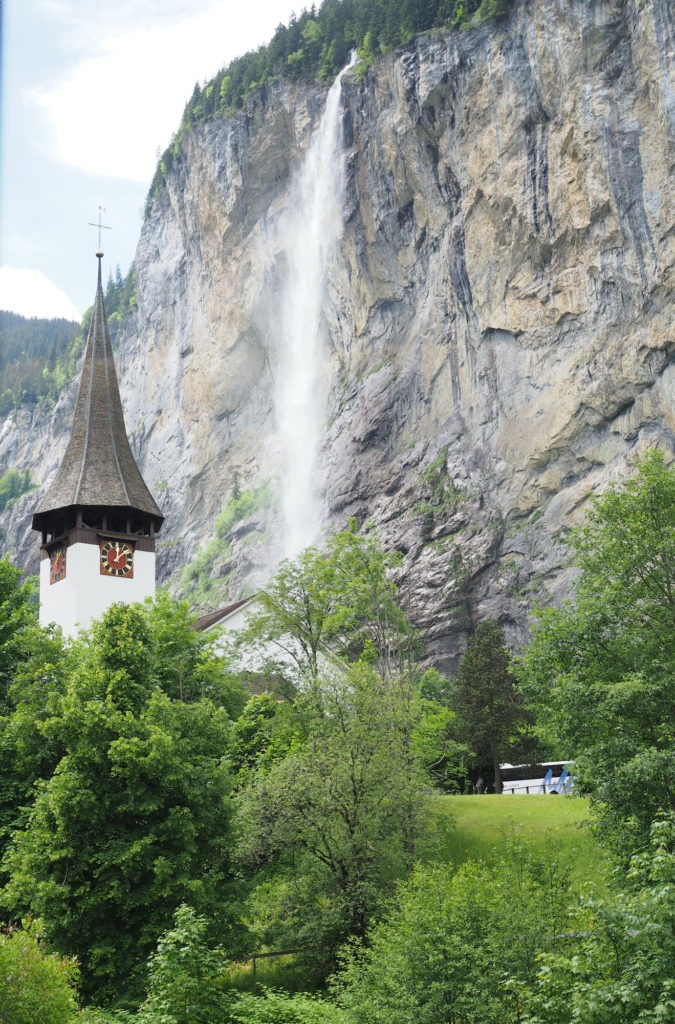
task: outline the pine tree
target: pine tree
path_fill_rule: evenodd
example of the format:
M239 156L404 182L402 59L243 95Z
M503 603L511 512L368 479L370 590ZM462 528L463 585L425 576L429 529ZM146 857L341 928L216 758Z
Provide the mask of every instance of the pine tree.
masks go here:
M491 763L493 767L495 793L502 793L500 763L507 748L515 726L524 716L522 699L516 687L516 680L510 669L510 658L503 631L496 621L489 619L481 623L469 643L460 664L460 670L455 693L455 704L463 740L470 745L479 764Z

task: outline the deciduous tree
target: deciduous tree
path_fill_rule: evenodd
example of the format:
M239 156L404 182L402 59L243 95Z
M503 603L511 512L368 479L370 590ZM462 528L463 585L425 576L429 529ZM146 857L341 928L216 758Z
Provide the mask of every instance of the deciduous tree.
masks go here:
M103 1001L139 994L145 960L161 932L169 926L174 908L189 900L198 912L210 906L220 906L221 937L232 941L227 903L230 874L230 777L226 759L232 727L226 709L198 696L189 681L190 702L173 699L158 686L153 671L152 631L144 608L113 606L79 643L63 697L40 726L41 733L64 750L52 776L39 785L36 801L25 828L15 833L4 866L10 877L2 900L11 914L36 913L44 919L55 946L81 962L83 991Z
M654 450L638 462L634 475L618 482L593 501L585 521L570 537L574 565L579 569L573 603L540 614L523 661L525 683L539 700L541 715L566 751L575 757L579 783L591 792L602 821L604 835L626 851L647 841L651 824L659 811L675 809L675 783L672 769L675 753L675 467L666 465L662 453Z
M75 993L78 971L76 962L49 951L45 945L40 922L25 920L22 925L0 932L0 1020L5 1024L73 1024L77 1008Z
M520 1019L513 989L505 983L510 976L524 981L534 979L538 952L558 946L557 935L564 926L568 895L565 874L555 862L554 853L547 864L532 855L521 841L504 860L492 866L470 861L456 870L448 865L420 866L400 887L385 919L372 927L366 945L353 945L344 952L343 971L334 980L333 995L346 1011L349 1024L438 1024L441 1020L460 1024L516 1024Z
M137 1014L138 1024L215 1024L229 1019L228 1009L233 997L224 985L224 974L228 960L223 948L208 945L208 923L205 917L197 914L188 905L181 905L176 910L172 927L161 936L155 952L150 956L148 968L148 993Z
M295 560L282 562L275 575L259 598L260 610L252 615L239 641L249 652L257 650L267 659L276 648L282 672L292 666L299 685L314 685L320 677L321 656L338 658L344 662L354 662L366 655L384 679L399 673L402 662L408 655L413 634L399 605L397 589L391 574L398 561L397 556L385 553L374 535L358 535L354 523L350 530L332 533L323 549L309 547Z
M418 822L411 814L419 811L420 774L411 763L406 743L408 708L369 666L356 666L347 674L319 677L317 685L295 700L307 739L267 771L258 775L241 798L239 824L241 832L240 855L250 866L281 865L293 874L294 883L284 889L277 915L286 938L313 952L314 959L327 964L339 943L351 934L362 934L393 879L405 872L412 831Z
M578 937L553 953L549 952L542 957L535 983L524 989L524 1024L628 1024L634 1022L658 1024L675 1019L675 929L675 815L653 822L649 850L633 857L626 887L617 893L581 904L574 928Z
M0 711L7 709L8 691L19 663L27 657L27 651L23 638L26 630L30 624L36 621L36 606L33 600L33 588L31 584L22 582L22 574L6 557L0 560Z
M70 657L59 632L51 628L43 629L34 624L22 631L20 643L22 657L17 664L7 691L4 713L0 719L0 858L13 831L23 826L34 800L37 780L50 777L64 752L63 746L57 738L46 737L40 727L55 710L65 689Z

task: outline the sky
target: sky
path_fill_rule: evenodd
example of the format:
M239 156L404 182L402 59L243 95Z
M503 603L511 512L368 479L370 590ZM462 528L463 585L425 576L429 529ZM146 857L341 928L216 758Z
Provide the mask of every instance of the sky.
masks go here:
M202 84L234 58L269 41L279 23L287 23L293 10L299 13L307 4L297 0L117 0L0 0L2 35L0 174L0 308L26 316L79 318L94 299L98 242L99 212L106 229L101 230L104 276L120 267L124 275L133 260L141 229L145 199L160 155L178 127L183 110L197 81Z

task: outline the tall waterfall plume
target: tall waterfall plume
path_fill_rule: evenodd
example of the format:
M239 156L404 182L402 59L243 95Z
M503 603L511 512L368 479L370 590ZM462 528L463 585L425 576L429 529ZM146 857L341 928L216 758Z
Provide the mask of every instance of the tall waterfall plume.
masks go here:
M283 460L281 497L284 526L284 555L291 558L318 539L322 525L322 515L318 461L327 408L326 339L322 314L331 256L342 231L342 202L344 186L344 158L341 142L341 79L356 59L352 56L352 61L338 76L328 93L325 111L292 186L288 215L284 229L288 273L281 306L281 345L275 399L275 407Z

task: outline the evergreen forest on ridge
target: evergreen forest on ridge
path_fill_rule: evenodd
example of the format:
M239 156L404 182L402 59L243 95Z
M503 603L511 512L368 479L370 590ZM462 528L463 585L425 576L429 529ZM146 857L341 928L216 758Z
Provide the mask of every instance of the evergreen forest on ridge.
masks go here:
M85 313L80 324L59 318L27 318L9 311L0 311L0 416L4 417L22 406L34 408L45 402L52 406L77 372L79 358L82 354L91 317L91 307ZM124 277L118 265L114 277L110 275L104 291L109 328L113 345L123 317L136 307L135 272L133 265Z
M462 28L506 15L514 0L325 0L318 9L314 4L286 25L280 23L270 43L235 59L203 87L196 83L176 134L160 159L146 200L146 216L180 153L182 139L191 127L214 117L230 117L243 107L247 98L255 91L276 80L331 82L347 63L351 50L357 50L359 58L358 76L366 73L375 55L410 42L416 34L435 28Z

